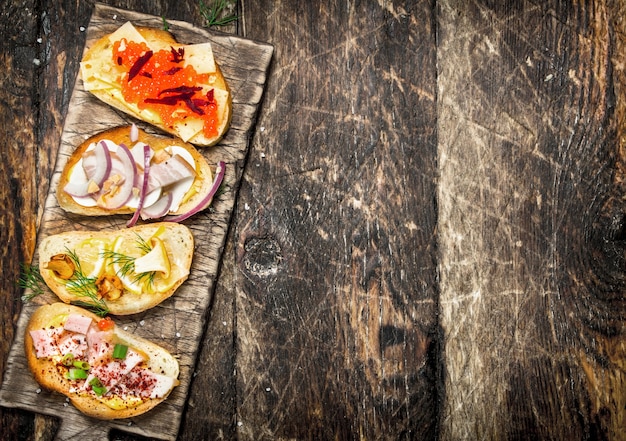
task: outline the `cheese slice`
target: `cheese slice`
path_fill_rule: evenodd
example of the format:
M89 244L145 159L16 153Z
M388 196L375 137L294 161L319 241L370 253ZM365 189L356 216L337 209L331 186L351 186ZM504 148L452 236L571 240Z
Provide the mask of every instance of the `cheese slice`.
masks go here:
M80 63L81 74L86 90L96 90L105 89L116 86L119 78L123 73L123 70L111 62L113 42L123 39L140 43L148 43L132 24L131 22L127 22L108 37L111 44L107 46L107 53L91 59L85 60Z
M184 63L185 67L189 65L195 68L196 72L200 74L210 73L214 73L216 70L214 58L212 50L211 43L204 43L200 44L187 45L183 46L184 50Z
M227 106L227 102L230 95L229 91L217 88L214 88L214 98L218 106L218 111L220 112L218 116L220 125L224 119Z
M195 135L203 130L204 123L202 119L191 119L187 119L179 122L174 125L174 128L180 138L185 142L189 141Z
M114 100L119 106L127 108L131 112L135 114L139 117L147 121L150 121L154 123L161 123L161 118L159 114L150 108L146 108L140 109L136 104L128 102L124 99L122 92L118 87L104 88L104 87L98 90L92 90L94 94L104 101L110 103Z
M83 80L86 90L95 90L116 87L117 83L117 79L123 72L120 70L107 59L103 57L97 59L86 61L80 63L81 76Z
M109 41L112 43L116 41L120 40L124 38L128 41L132 41L138 43L146 43L150 47L148 43L132 24L131 22L127 22L119 28L109 36Z

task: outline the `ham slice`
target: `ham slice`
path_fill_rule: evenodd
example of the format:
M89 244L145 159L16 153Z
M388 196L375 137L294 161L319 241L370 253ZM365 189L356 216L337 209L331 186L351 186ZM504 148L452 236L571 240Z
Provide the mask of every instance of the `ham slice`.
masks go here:
M85 386L88 387L90 380L97 377L103 385L109 390L116 385L133 369L144 360L143 356L137 352L129 348L126 355L126 358L122 360L112 360L105 364L100 364L95 366L90 370L89 375L85 382Z
M100 360L108 358L113 349L113 346L111 342L112 338L112 332L108 331L102 331L91 329L86 336L87 341L89 348L87 358L88 363L93 366L99 362Z
M64 325L64 330L74 332L86 335L92 322L91 318L78 314L70 314L67 319Z
M70 353L77 359L81 359L87 354L88 348L85 334L71 333L65 333L61 338L58 343L58 347L60 354L64 355Z
M156 373L142 367L136 367L125 376L110 392L123 395L129 392L142 398L160 398L166 395L173 386L176 380L170 377Z
M35 347L37 358L48 357L61 354L58 344L59 335L63 332L63 328L56 328L52 329L42 329L29 331Z

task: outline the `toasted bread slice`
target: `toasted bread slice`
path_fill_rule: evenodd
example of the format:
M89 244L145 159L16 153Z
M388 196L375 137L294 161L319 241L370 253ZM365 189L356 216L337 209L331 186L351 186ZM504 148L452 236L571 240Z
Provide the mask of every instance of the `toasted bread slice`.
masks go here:
M177 43L171 33L164 30L144 27L135 27L128 21L116 31L97 40L84 54L81 64L81 75L85 89L109 105L155 126L184 140L199 146L210 146L216 144L228 130L232 115L232 98L229 87L218 65L215 61L210 43L187 45ZM128 42L140 44L147 50L130 53ZM192 66L194 70L191 83L185 71L176 69ZM180 87L197 88L193 93L188 89L184 90ZM157 53L165 56L157 63ZM167 61L167 54L172 54L172 63ZM128 93L131 83L133 91ZM172 119L175 114L181 116ZM207 102L213 102L210 107ZM153 58L154 63L148 59Z
M194 250L194 238L190 230L180 223L159 222L113 231L71 231L45 237L39 245L39 270L48 287L65 303L84 304L107 311L114 315L126 315L141 312L153 307L173 295L177 288L188 278Z
M82 308L62 303L54 303L39 307L30 318L25 335L25 352L29 367L36 381L44 388L58 392L66 396L78 410L91 417L108 420L133 417L145 413L166 399L174 387L178 385L179 365L177 360L170 352L154 343L125 331L111 322L107 326L106 332L99 327L100 317ZM94 356L93 347L89 342L97 338L111 348L97 354L99 364L120 361L112 359L112 350L116 343L126 346L138 364L134 369L133 375L139 375L148 380L141 382L125 381L126 376L114 379L118 385L122 382L129 385L125 390L114 385L108 386L104 378L106 392L98 396L89 385L90 378L96 376L96 363L85 368L87 379L72 380L67 377L70 366L65 366L68 352L77 360L85 361ZM88 321L86 333L63 329L70 316L84 318ZM65 343L70 337L81 344L73 345ZM155 382L159 383L159 390L154 394ZM42 354L42 345L46 347ZM151 391L155 396L149 397ZM107 372L101 368L99 372ZM137 354L141 355L140 362ZM157 374L154 378L151 373Z
M182 193L177 184L171 184L162 188L161 197L165 197L168 193L178 193L177 201L157 218L167 215L185 213L192 209L205 199L212 187L213 174L210 166L204 156L189 143L185 143L181 139L147 133L143 130L137 128L137 139L131 140L131 126L122 126L103 131L89 138L77 147L68 160L62 172L56 193L57 200L61 208L68 212L89 216L99 216L134 213L138 206L138 195L141 189L141 181L136 180L133 190L135 197L120 206L109 206L98 201L105 190L103 188L87 196L81 197L68 193L68 183L88 179L85 175L82 167L85 154L93 149L96 144L102 141L107 142L109 146L125 145L130 149L137 146L140 150L141 144L147 144L153 151L152 167L159 156L163 156L163 152L183 153L186 158L190 161L196 177L182 181ZM139 155L136 165L137 177L143 179L143 158ZM159 199L153 199L150 203L157 204ZM144 211L150 208L144 206ZM153 218L147 215L143 218ZM123 179L130 179L124 175Z

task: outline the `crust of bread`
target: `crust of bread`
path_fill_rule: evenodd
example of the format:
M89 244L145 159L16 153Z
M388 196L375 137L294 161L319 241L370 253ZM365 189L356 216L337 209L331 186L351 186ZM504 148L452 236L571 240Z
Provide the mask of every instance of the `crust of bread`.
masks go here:
M74 406L83 413L94 418L110 420L133 417L145 413L166 399L167 395L163 397L154 399L146 399L136 406L122 409L113 409L98 399L88 394L79 394L70 392L70 382L59 371L54 362L46 358L37 359L30 331L49 327L51 323L60 317L75 313L90 317L97 322L100 318L85 309L63 303L55 303L39 307L31 317L25 333L25 352L29 367L36 381L44 388L58 392L68 397ZM155 372L175 378L179 376L179 364L173 355L163 348L154 343L129 333L119 327L115 326L113 331L120 340L126 342L131 346L141 350L149 356L148 367Z
M127 214L134 213L135 209L126 206L113 210L97 206L91 207L86 207L79 204L69 195L63 189L68 182L72 170L92 143L96 143L102 140L107 139L119 145L123 143L128 146L134 145L130 138L130 126L121 126L104 131L92 136L79 145L69 158L61 174L56 193L58 204L67 212L88 216L102 216L118 214ZM192 144L184 142L178 138L147 133L143 129L138 129L139 136L138 141L149 145L153 150L158 151L173 145L185 148L193 157L196 163L196 170L197 176L191 191L196 191L193 195L182 202L176 211L172 211L168 214L181 214L186 212L197 205L211 191L213 175L209 164L205 158Z
M164 227L166 231L158 236L164 243L170 263L177 266L176 270L180 277L170 288L162 292L154 292L138 293L126 292L115 300L104 300L111 315L126 315L138 313L154 307L173 295L178 288L188 277L189 271L193 257L194 245L194 238L190 230L182 224L166 222L159 222L118 230L82 231L71 231L49 236L43 239L38 248L39 258L39 270L45 282L63 303L84 302L90 300L85 297L80 297L69 291L63 280L55 276L53 271L44 268L51 257L57 254L64 254L75 249L82 241L93 238L103 238L114 239L119 236L133 240L137 240L137 235L141 236L146 241L156 233L159 228Z
M216 72L212 74L211 80L213 85L218 88L229 92L225 107L223 116L217 131L217 136L208 138L200 132L187 141L198 146L212 146L221 140L229 128L232 117L232 94L219 66L216 61ZM102 101L119 110L155 126L162 130L175 136L179 135L176 130L164 125L150 117L149 113L141 112L134 106L110 93L105 89L100 90L90 90L91 93ZM137 26L136 29L148 43L151 48L168 50L172 48L176 49L184 46L176 41L172 34L165 30L153 28ZM108 39L111 34L107 34L95 42L83 56L82 62L87 62L105 57L110 57L113 43ZM120 91L121 86L117 86Z

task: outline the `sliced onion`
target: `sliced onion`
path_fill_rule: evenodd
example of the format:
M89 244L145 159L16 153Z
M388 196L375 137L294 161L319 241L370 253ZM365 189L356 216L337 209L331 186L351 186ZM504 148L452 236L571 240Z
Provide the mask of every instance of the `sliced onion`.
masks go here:
M160 199L149 207L144 207L141 211L141 217L143 220L160 218L164 216L168 213L172 203L173 197L172 193L169 192L162 195Z
M75 198L83 198L89 196L89 191L88 189L89 185L89 181L85 181L78 183L73 182L69 181L63 188L64 192L71 196Z
M134 122L131 126L130 131L130 140L133 144L134 143L138 140L139 134L138 129L135 123Z
M147 192L150 163L151 158L150 154L151 148L145 143L143 149L144 154L143 181L139 194L139 200L138 205L130 221L127 223L127 227L131 227L136 224L143 206ZM132 156L129 152L132 159Z
M163 219L166 221L175 222L180 222L187 219L195 214L204 210L211 204L213 197L222 183L225 173L225 162L221 161L217 164L216 175L211 188L208 194L193 208L187 212L183 214Z
M102 142L96 143L93 150L95 167L92 176L88 176L86 181L76 182L69 181L64 187L64 191L71 196L76 197L84 197L94 193L88 190L90 182L94 182L100 189L104 181L109 177L112 167L112 162L110 152L104 140Z
M121 169L119 170L114 168L111 173L118 172L124 179L117 192L113 197L107 199L106 208L109 209L117 209L123 207L131 197L133 188L136 180L137 170L132 155L128 149L124 144L119 144L117 152L117 158L119 158L116 164Z
M94 155L95 153L97 167L96 168L95 173L90 179L100 187L101 187L103 183L108 177L110 173L112 166L112 162L110 152L105 141L103 140L96 144L94 148Z

